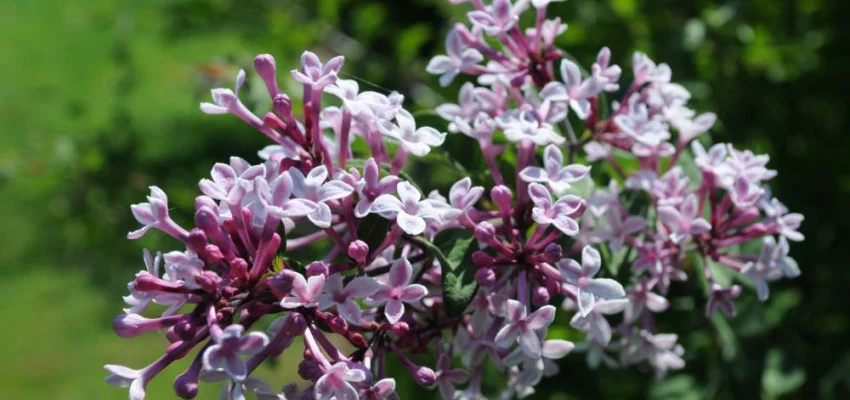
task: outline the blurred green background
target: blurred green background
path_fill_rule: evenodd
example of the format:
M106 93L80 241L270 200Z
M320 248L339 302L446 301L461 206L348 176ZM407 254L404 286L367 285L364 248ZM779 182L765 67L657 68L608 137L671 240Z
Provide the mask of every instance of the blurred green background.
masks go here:
M128 206L145 198L147 185L156 184L168 192L178 220L188 221L198 179L207 175L211 164L235 154L253 160L265 139L232 117L205 116L196 109L212 87L230 87L238 67L249 70L254 54L264 52L276 55L283 83L305 48L322 55L343 54L347 59L343 77L358 77L372 90L399 89L412 109L428 108L455 97L457 87L442 89L423 70L430 56L443 52L443 39L451 18L462 19L465 9L441 0L150 0L16 1L0 1L0 231L0 316L0 399L125 399L126 391L105 385L102 364L114 362L140 368L156 357L165 343L158 333L124 341L111 333L110 320L120 311L126 282L142 267L141 248L171 249L175 244L155 234L135 243L123 238L134 225ZM627 71L631 52L639 49L672 66L675 79L693 91L695 109L716 111L720 120L713 132L715 141L728 141L772 155L771 166L781 173L771 186L791 210L804 213L806 241L791 248L804 273L797 280L779 282L768 303L758 304L752 292L741 297L738 319L702 318L703 299L697 290L685 284L675 290L696 300L676 302L662 323L675 328L687 349L687 368L657 383L642 369L588 370L580 353L562 362L562 377L542 382L535 398L847 398L850 393L850 315L847 308L850 268L846 265L850 215L850 175L848 127L850 51L849 2L841 0L569 0L552 8L571 26L559 44L588 66L601 46L607 45ZM176 367L149 387L149 399L171 398L170 386ZM246 97L252 107L265 108L263 88L249 79ZM285 367L262 372L279 384L291 375ZM217 389L207 385L199 398L216 398Z

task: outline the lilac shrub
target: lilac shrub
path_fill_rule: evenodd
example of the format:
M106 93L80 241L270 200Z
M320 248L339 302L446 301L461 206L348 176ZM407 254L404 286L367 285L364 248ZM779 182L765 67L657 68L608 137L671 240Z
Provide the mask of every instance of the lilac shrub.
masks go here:
M296 115L290 95L281 92L274 58L258 55L253 67L268 89L273 110L258 117L239 100L246 73L239 71L235 89L213 89L213 102L199 106L205 114L233 114L272 140L257 164L235 157L213 166L210 179L201 179L191 228L171 219L167 194L153 186L147 201L130 207L142 228L127 235L134 240L158 229L182 243L178 250L144 254L145 267L128 286L127 307L114 321L114 330L123 338L161 329L170 343L160 357L142 369L107 364L108 383L129 388L130 400L144 399L147 383L175 361L194 353L190 366L173 382L177 397L195 398L201 381L223 381L222 398L299 399L395 399L396 379L410 379L448 399L527 397L544 377L558 373L557 360L574 350L585 352L590 367L646 364L660 377L685 365L676 333L658 331L656 315L670 308L669 287L692 278L705 286L706 314L735 315L734 299L745 290L728 278L753 286L760 300L769 298L769 282L801 273L789 253L789 242L804 240L798 231L803 215L791 213L764 186L777 173L767 168L769 158L722 143L707 147L698 138L711 128L717 117L688 108L689 91L671 80L671 69L638 52L632 58L632 81L620 84L622 72L605 47L586 70L553 45L568 26L547 15L548 0L451 1L469 4L468 24L458 23L447 33L446 54L434 57L426 68L445 86L465 75L477 78L461 85L457 104L443 104L434 111L448 123L448 133L417 125L401 94L361 91L356 82L339 78L343 57L323 61L306 51L292 77L303 86L301 116ZM481 173L457 181L448 193L428 192L403 171L410 159L441 151L448 134L466 136L481 148ZM252 373L298 341L304 348L283 355L307 385L288 384L279 392ZM546 334L552 323L568 324L587 340L578 344ZM502 373L506 386L483 385L485 371ZM298 249L321 249L322 259L298 259ZM388 359L395 359L403 368L388 370ZM149 311L152 303L166 310Z

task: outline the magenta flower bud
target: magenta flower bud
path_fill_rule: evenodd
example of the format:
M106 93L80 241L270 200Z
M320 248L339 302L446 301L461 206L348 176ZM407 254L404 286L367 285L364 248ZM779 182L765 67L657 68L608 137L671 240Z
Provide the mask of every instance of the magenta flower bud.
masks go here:
M143 317L137 314L121 314L116 317L113 322L113 328L120 337L127 338L136 336L147 331L167 328L172 326L185 319L186 315L174 315L166 317L152 319Z
M195 277L195 281L200 285L202 289L209 293L215 293L218 287L222 280L215 272L211 271L204 271Z
M166 281L147 273L140 273L134 281L133 286L136 291L147 292L151 291L160 292L179 292L186 288L182 282L176 282Z
M337 334L343 335L348 331L348 326L346 322L343 318L337 316L332 318L327 322L332 331Z
M285 94L276 94L273 99L273 108L277 114L285 119L292 115L292 104L290 98Z
M369 347L369 342L365 339L363 335L359 333L351 333L349 330L349 334L347 337L350 343L354 346L358 348L364 349Z
M495 264L496 260L492 256L487 253L483 251L475 251L472 255L472 260L477 266L481 267L485 267L490 266Z
M247 262L243 259L238 257L231 261L231 273L236 277L243 280L247 279L248 275L248 266Z
M268 54L260 54L255 57L254 62L254 68L257 73L263 80L269 92L272 97L276 96L279 92L278 85L276 79L276 65L274 57Z
M532 297L532 301L535 306L541 307L549 303L550 299L550 294L546 287L540 286L533 291Z
M496 231L494 226L488 222L484 221L475 226L475 235L476 239L487 244L492 243L495 239Z
M323 375L323 373L320 367L318 362L311 360L303 360L298 366L298 373L301 378L305 380L312 381L316 380Z
M495 283L496 279L496 274L493 269L484 267L486 268L480 268L476 271L475 278L476 282L480 285L484 287L490 287Z
M321 275L326 276L328 275L329 271L328 265L320 261L316 261L309 264L306 268L306 274L308 278L313 276L317 276Z
M562 258L562 249L560 245L553 243L549 243L544 250L543 256L546 261L552 263L559 262Z
M392 326L392 331L397 335L401 337L405 336L409 333L410 329L409 325L405 322L398 322Z
M366 265L366 259L368 256L370 250L368 244L361 240L356 240L349 244L347 251L348 256L352 259L359 265Z
M291 312L288 316L286 322L286 328L287 333L291 336L298 336L304 333L307 328L307 323L304 317L301 313L295 312Z
M195 335L197 330L197 326L193 325L190 320L186 320L188 321L183 321L177 324L173 327L173 332L182 340L188 340L192 339Z
M193 228L190 232L188 236L187 245L194 251L199 254L202 254L204 250L207 243L207 236L201 229L197 228Z
M207 256L208 262L216 263L222 261L225 257L218 246L211 244L207 244L204 249Z
M507 187L503 185L496 185L491 191L491 198L495 204L499 207L502 212L507 212L511 209L512 203L512 194L511 190Z
M169 343L175 343L175 342L184 340L186 339L181 338L177 332L175 331L174 327L173 327L166 331L166 339L167 339Z
M275 297L282 298L289 296L293 286L293 282L296 278L297 273L291 270L285 269L266 281Z
M197 396L198 390L198 373L193 369L189 369L175 379L173 386L178 397L185 399L193 399Z

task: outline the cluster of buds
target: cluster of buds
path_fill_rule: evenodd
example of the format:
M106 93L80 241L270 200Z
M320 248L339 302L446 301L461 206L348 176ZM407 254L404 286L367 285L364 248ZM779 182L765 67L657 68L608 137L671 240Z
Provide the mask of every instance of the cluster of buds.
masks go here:
M246 74L239 71L235 90L213 89L214 103L201 103L203 113L236 115L275 142L258 153L263 161L255 165L236 157L212 167L211 178L200 180L193 227L188 230L170 217L167 194L153 186L148 201L131 207L142 227L127 236L135 240L155 228L183 243L179 251L144 255L145 267L128 286L127 307L114 321L114 330L123 338L163 329L170 344L161 357L142 369L107 364L108 383L129 388L130 400L144 399L146 384L173 362L195 352L191 365L173 383L179 398L195 398L201 381L223 381L222 398L243 399L248 393L261 399L395 399L396 378L411 379L421 386L437 389L443 399L520 398L530 395L539 381L558 372L557 361L578 347L586 353L590 366L648 364L660 375L685 366L676 334L656 331L655 314L667 310L670 282L686 280L685 266L699 261L707 287L706 313L736 314L732 299L743 291L739 285L722 286L715 278L718 268L740 272L741 281L754 281L760 300L768 298L768 281L800 274L796 263L788 255L788 240L799 241L800 214L790 214L762 183L776 174L765 167L769 158L718 143L707 150L695 139L712 127L716 117L688 109L689 92L671 81L671 69L637 52L632 59L634 77L619 101L606 106L605 96L620 93L620 67L611 64L609 49L602 49L587 74L555 47L555 38L567 30L559 18L547 19L548 0L495 0L488 6L480 0L451 0L472 5L468 25L458 22L447 35L447 55L436 56L427 67L445 86L462 73L478 78L461 86L458 104L443 104L435 111L448 122L448 132L475 138L492 179L475 183L469 176L453 184L447 198L435 191L426 193L402 171L410 158L439 150L448 133L417 125L399 93L360 92L357 82L339 78L343 57L323 62L307 51L292 76L303 85L303 119L295 115L290 97L279 90L275 60L267 54L255 57L254 68L272 98L273 110L259 118L238 99ZM252 373L267 360L293 355L283 352L296 342L304 343L300 358L284 362L295 367L306 385L287 384L278 392ZM546 335L559 309L571 316L570 324L588 339L579 345ZM486 363L505 373L507 385L497 389L482 381ZM322 248L322 259L297 260L298 249ZM762 254L743 254L741 244L762 240ZM601 267L615 259L627 266L614 275ZM591 168L579 162L596 163L593 179L609 182L592 189ZM522 29L520 16L532 10L533 26ZM516 161L506 172L504 152L511 151ZM167 307L158 317L151 316L150 305ZM336 97L338 106L322 105L325 95ZM390 358L397 360L404 369L389 371Z

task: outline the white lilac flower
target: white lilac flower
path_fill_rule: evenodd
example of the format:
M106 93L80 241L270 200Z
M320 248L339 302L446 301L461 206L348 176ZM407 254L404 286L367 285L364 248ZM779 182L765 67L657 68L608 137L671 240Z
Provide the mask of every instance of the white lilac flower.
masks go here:
M545 100L553 102L567 102L580 119L586 119L590 112L590 103L589 99L595 97L605 89L608 80L599 79L599 75L593 75L585 79L582 79L579 66L570 60L566 59L561 61L560 71L564 83L554 81L547 84L540 92L540 96Z
M393 124L387 121L382 121L377 126L383 134L399 141L402 147L408 152L414 155L421 157L426 155L430 152L432 147L437 147L443 144L446 134L430 127L426 127L416 128L414 117L407 111L402 109L397 112L395 119L397 124Z
M563 195L571 186L571 184L587 176L590 171L590 167L578 164L563 166L563 155L560 149L554 145L550 145L545 148L543 160L544 168L530 166L520 171L519 177L529 183L534 182L547 184L556 195Z
M528 140L539 146L544 146L550 144L555 144L559 145L564 143L565 139L554 131L554 128L542 118L536 112L530 105L525 105L522 109L504 113L498 118L498 123L502 128L506 138L510 141L517 142Z
M421 194L414 186L407 182L399 182L397 185L398 198L388 194L384 194L375 199L372 205L372 212L376 213L388 219L395 219L400 228L409 235L418 235L425 231L426 227L426 219L436 220L439 219L439 215L431 203L429 199L421 200Z
M554 202L550 193L544 186L537 183L531 183L528 189L529 195L534 204L532 211L532 217L535 222L544 226L551 224L566 235L573 236L577 234L579 230L579 226L573 217L581 208L584 202L579 197L571 195L564 196Z

